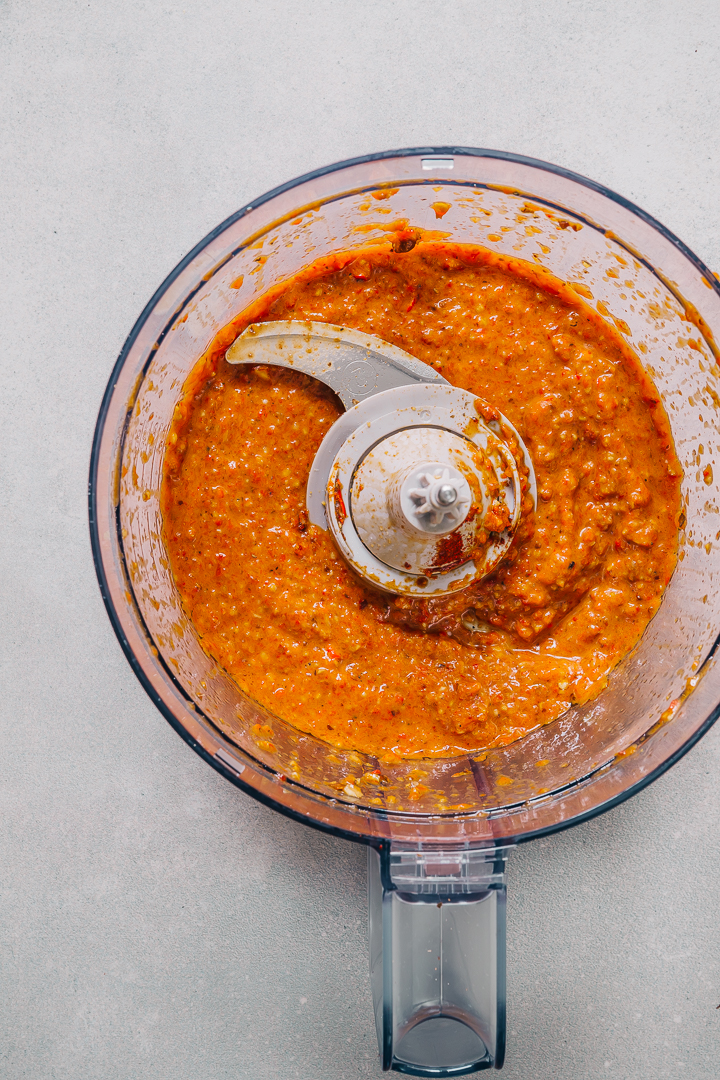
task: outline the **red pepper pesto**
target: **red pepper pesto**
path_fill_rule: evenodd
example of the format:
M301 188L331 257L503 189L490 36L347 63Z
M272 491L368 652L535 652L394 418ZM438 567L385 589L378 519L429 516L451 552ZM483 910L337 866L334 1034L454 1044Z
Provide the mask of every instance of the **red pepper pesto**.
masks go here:
M660 397L623 339L568 287L531 266L473 246L420 242L410 251L371 249L324 258L270 291L220 333L189 378L168 439L162 497L165 536L177 589L206 649L250 696L300 729L337 746L385 757L451 756L511 742L601 692L613 667L634 646L657 609L676 562L681 472ZM533 458L538 486L538 509L524 521L507 558L492 575L456 596L426 602L382 595L361 583L343 563L328 534L308 523L304 498L309 469L320 442L342 410L330 390L300 374L273 367L233 367L224 360L224 350L249 323L266 320L321 320L373 333L431 365L449 381L486 399L515 423Z

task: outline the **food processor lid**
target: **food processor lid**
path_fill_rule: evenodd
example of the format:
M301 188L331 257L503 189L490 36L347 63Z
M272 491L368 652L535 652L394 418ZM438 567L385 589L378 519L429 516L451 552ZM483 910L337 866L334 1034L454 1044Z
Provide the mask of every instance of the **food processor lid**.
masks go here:
M490 573L507 553L523 512L536 504L534 467L521 437L506 418L486 402L442 379L432 368L376 336L325 323L273 322L249 326L227 350L226 358L230 364L268 364L300 371L325 383L336 392L347 409L326 434L311 467L306 498L310 522L330 532L344 559L365 581L386 592L408 596L442 596L463 589Z

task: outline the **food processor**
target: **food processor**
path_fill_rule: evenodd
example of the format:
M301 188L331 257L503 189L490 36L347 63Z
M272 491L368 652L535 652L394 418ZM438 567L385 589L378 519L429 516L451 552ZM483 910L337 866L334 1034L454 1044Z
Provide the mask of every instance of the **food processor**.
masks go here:
M149 301L124 345L103 398L92 453L89 496L93 554L108 614L131 666L160 711L195 751L239 788L294 819L368 845L371 982L382 1067L418 1076L455 1076L503 1065L505 1046L505 864L513 846L588 819L639 791L682 756L717 719L720 689L716 650L720 620L720 508L717 489L720 382L714 333L720 328L720 286L696 256L649 215L596 183L543 162L489 150L447 147L393 151L338 163L281 186L232 215L186 256ZM651 377L666 409L683 472L678 566L640 643L613 671L601 695L509 745L449 759L383 761L336 748L293 727L246 695L205 650L175 588L163 539L160 498L166 440L188 375L216 335L261 295L322 256L375 244L406 250L423 238L482 245L560 279L623 335ZM310 520L329 531L345 560L376 588L400 595L449 595L489 572L506 552L522 509L535 499L533 465L520 435L502 415L502 402L482 403L407 354L374 337L339 326L288 322L255 324L226 340L228 362L294 366L334 387L345 409L317 453L307 488ZM450 561L438 558L444 536L462 535ZM491 513L499 513L499 527L482 531Z

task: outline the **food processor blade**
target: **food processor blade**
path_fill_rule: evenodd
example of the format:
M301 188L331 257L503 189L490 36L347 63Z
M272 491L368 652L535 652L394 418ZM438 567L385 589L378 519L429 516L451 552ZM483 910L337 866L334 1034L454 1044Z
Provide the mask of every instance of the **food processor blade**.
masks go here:
M314 322L270 322L250 325L229 347L225 357L230 364L265 364L300 371L326 384L339 396L347 411L330 427L309 470L307 505L310 522L329 531L346 562L367 582L385 592L409 596L443 596L463 589L490 573L507 553L523 512L531 510L537 501L533 462L517 430L489 404L442 378L430 367L378 337L341 326Z
M347 410L370 396L395 387L418 382L446 385L447 381L432 368L378 337L340 326L318 322L277 321L250 325L235 341L225 355L230 364L269 364L303 372L325 383L337 394Z

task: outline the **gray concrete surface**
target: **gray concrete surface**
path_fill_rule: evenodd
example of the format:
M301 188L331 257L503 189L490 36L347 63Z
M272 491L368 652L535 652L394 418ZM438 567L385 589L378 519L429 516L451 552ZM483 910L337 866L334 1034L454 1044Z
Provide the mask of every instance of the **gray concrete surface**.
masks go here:
M214 225L248 199L314 166L365 152L431 142L497 147L549 159L604 182L659 217L715 268L720 269L720 46L720 6L716 1L500 0L206 0L201 5L171 0L0 0L0 396L1 661L0 808L0 1075L6 1080L350 1080L379 1077L367 974L364 851L286 821L236 791L193 755L149 704L116 645L96 587L86 526L86 474L94 419L113 360L144 302L180 257ZM601 819L515 854L509 880L509 1080L717 1080L720 1025L720 805L720 727L652 788Z

